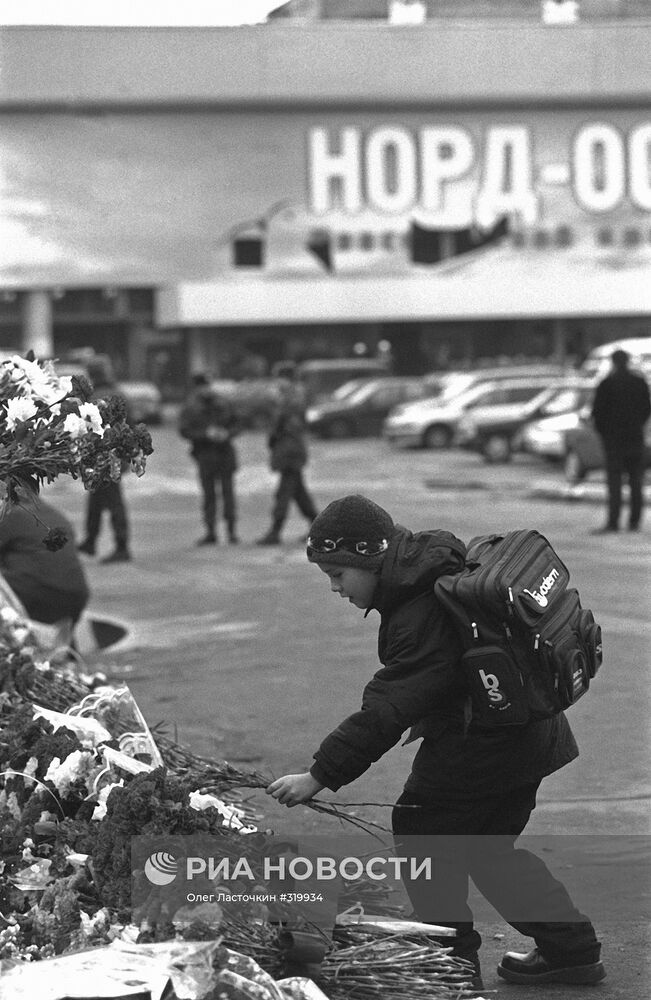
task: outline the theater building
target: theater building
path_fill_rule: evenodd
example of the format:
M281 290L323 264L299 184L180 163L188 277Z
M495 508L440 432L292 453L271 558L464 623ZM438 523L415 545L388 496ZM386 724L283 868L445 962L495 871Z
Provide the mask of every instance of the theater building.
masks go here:
M32 348L52 357L86 345L111 354L122 377L157 379L171 396L182 389L188 370L205 366L224 376L265 371L278 359L368 354L390 345L396 371L415 372L497 356L581 356L597 342L651 333L651 17L601 16L553 26L513 12L509 17L430 17L418 25L360 21L274 19L262 26L235 28L1 28L2 66L0 85L0 350Z

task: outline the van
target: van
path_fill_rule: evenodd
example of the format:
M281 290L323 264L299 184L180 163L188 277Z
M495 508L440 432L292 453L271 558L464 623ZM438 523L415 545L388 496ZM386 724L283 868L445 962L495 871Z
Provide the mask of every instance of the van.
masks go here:
M382 377L390 374L386 364L380 360L356 358L358 359L335 359L307 360L296 364L296 375L303 387L306 403L310 405L319 402L345 383L353 379Z

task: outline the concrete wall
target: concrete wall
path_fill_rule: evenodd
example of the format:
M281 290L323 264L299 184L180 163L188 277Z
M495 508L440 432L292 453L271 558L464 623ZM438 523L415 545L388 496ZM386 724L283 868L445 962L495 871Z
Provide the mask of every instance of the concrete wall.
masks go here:
M318 106L453 106L587 104L597 103L628 104L648 102L651 89L651 20L609 22L552 27L528 22L432 22L415 28L359 23L273 24L241 28L119 28L11 27L0 29L0 110L65 108L215 106L223 107Z

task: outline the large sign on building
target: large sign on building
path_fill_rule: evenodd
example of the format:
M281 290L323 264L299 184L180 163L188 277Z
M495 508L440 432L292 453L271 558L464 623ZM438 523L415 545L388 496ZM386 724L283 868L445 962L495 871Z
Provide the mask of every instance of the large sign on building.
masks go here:
M403 112L255 112L193 111L185 113L5 114L0 159L0 284L5 287L114 283L153 284L219 280L243 273L266 280L291 276L429 273L432 279L449 261L498 239L515 247L562 248L626 266L651 258L651 117L646 109L594 109L586 110Z

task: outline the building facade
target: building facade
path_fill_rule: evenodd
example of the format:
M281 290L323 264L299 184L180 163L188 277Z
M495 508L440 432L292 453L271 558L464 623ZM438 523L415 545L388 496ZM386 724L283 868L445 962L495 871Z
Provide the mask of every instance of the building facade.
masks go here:
M298 24L282 19L249 28L181 29L1 28L3 59L0 98L0 350L33 348L39 355L58 356L84 345L112 355L121 377L154 377L170 396L180 391L190 370L206 367L223 376L264 373L278 359L374 353L389 342L397 371L418 372L488 357L582 356L594 343L651 332L651 18L611 16L554 26L516 14L507 18L429 18L420 26L310 19Z

